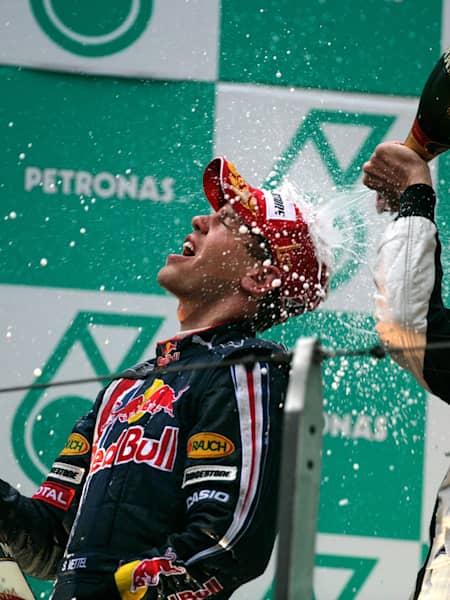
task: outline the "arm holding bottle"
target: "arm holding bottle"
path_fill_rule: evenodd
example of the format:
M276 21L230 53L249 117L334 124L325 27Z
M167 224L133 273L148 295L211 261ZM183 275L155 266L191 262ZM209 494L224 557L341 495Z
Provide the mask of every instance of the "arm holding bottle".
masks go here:
M426 350L426 345L438 341L450 341L450 312L444 307L441 294L442 270L440 259L441 247L434 217L436 200L428 163L412 150L398 142L386 142L378 146L369 161L365 163L363 183L377 192L377 212L399 212L383 233L378 250L375 278L377 288L375 303L376 328L382 342L391 349L391 355L396 361L411 372L421 385L450 403L450 349Z

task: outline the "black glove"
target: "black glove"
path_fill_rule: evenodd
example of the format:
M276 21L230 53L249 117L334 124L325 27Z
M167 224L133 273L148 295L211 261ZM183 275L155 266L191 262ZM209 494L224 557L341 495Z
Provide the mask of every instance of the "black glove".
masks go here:
M14 509L17 504L20 494L11 486L0 478L0 539L3 541L7 541L8 522L10 522Z

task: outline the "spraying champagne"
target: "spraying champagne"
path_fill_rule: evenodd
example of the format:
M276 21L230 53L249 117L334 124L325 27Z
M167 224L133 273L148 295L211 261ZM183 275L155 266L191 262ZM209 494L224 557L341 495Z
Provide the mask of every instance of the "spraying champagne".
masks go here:
M19 566L12 555L8 547L5 543L0 542L0 600L35 600L32 592Z
M432 71L425 84L420 97L418 110L412 127L404 144L417 152L422 158L428 161L450 148L450 47L443 54Z

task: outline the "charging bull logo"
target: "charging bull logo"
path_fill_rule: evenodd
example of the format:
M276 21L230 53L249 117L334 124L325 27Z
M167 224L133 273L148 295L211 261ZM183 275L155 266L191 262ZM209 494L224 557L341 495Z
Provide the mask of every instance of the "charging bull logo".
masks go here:
M126 400L118 400L113 406L110 417L111 422L115 421L133 423L140 419L146 414L154 415L162 411L171 417L174 417L173 404L187 391L188 387L183 388L176 394L172 387L165 383L160 379L155 379L151 386L142 394L126 402Z
M161 355L157 359L157 366L161 368L166 366L172 362L179 360L180 353L177 349L176 343L169 341L161 347Z
M131 591L134 592L139 588L150 586L157 586L159 583L161 575L169 576L174 575L180 575L186 573L186 569L183 567L174 565L173 562L176 558L176 554L169 549L163 557L157 557L140 561L133 572L132 577Z

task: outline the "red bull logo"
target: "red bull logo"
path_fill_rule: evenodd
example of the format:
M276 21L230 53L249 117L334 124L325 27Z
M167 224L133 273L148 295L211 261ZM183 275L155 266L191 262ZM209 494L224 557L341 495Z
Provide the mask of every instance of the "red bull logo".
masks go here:
M176 558L176 554L169 549L165 556L146 559L140 562L133 571L132 580L131 591L134 592L139 588L151 586L157 586L159 583L161 575L169 576L174 575L180 575L186 573L186 569L184 567L174 565L173 562Z
M200 589L192 590L185 590L172 594L168 596L167 600L197 600L211 597L223 591L223 588L219 581L214 577L213 577L206 581Z
M128 401L124 400L118 400L113 406L107 424L108 425L117 420L122 423L126 422L133 423L139 420L146 414L154 415L161 411L174 418L173 405L190 387L183 388L176 394L173 388L160 379L155 379L151 386L142 394Z
M178 440L178 428L170 427L165 427L159 440L145 437L144 428L140 426L132 426L122 432L116 442L106 447L95 444L93 449L90 474L94 474L103 469L131 462L146 464L151 467L166 471L172 471L176 455Z
M177 349L177 345L170 340L163 345L162 350L162 355L157 357L157 366L162 367L166 366L171 362L179 360L180 356L180 352Z

